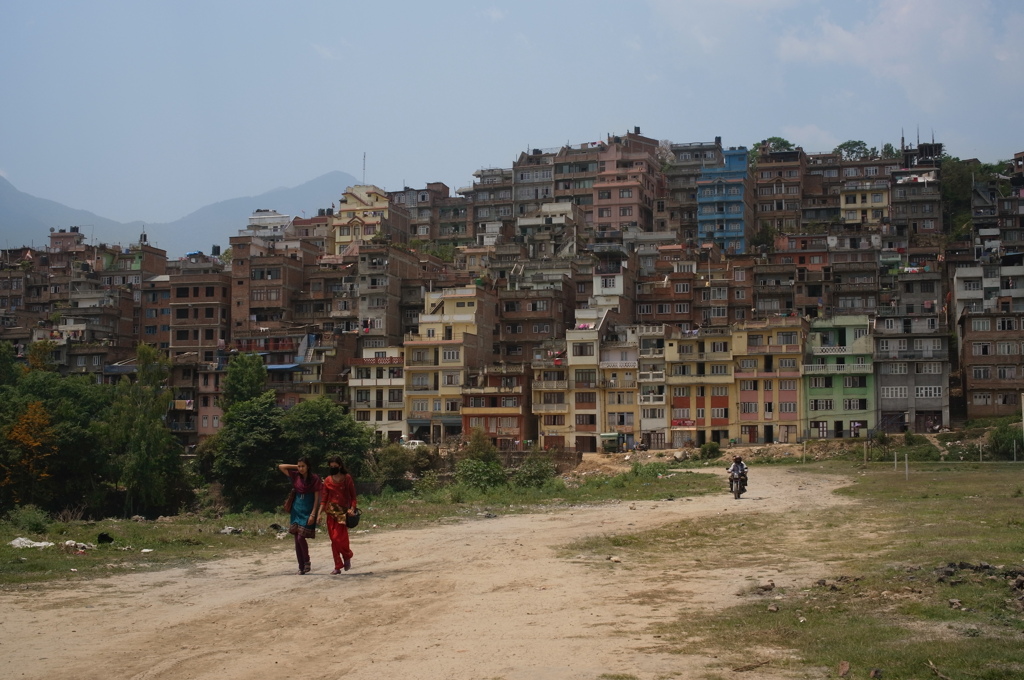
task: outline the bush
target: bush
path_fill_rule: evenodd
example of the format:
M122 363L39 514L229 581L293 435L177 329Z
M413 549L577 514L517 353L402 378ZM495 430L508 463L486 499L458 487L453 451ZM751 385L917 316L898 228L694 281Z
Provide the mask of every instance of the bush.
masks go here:
M720 445L716 442L708 442L700 447L700 458L705 459L715 459L720 457Z
M416 451L400 445L392 443L374 451L367 452L364 464L363 470L372 481L381 486L391 481L403 479L407 473L415 472L417 456Z
M464 450L464 454L467 458L492 463L498 463L499 460L497 448L490 439L486 432L479 428L475 428L472 432Z
M456 464L455 476L458 483L483 491L505 484L507 480L506 473L498 462L480 460L471 458L460 461Z
M555 466L547 456L530 454L514 472L511 477L510 482L513 486L521 488L540 488L550 479L555 476L556 470Z
M1011 460L1015 453L1018 458L1024 456L1024 441L1020 424L1012 424L1005 421L989 433L989 451L993 458Z
M36 506L29 504L30 505L18 506L9 511L6 516L6 521L14 527L23 531L36 534L42 534L46 533L50 525L51 521L48 515L42 510Z
M630 470L633 476L644 478L655 478L666 475L669 471L669 467L667 463L657 462L653 462L646 464L635 462Z
M438 472L434 470L429 470L422 475L419 479L413 482L413 492L419 497L423 497L435 493L443 488L444 484Z
M912 432L908 430L904 434L904 444L907 446L914 446L925 441L926 439L924 436L917 435Z

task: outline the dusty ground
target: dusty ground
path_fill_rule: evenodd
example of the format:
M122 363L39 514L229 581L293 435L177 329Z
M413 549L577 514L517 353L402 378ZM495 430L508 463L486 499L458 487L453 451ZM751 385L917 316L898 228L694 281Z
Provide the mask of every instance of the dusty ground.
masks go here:
M325 541L313 541L313 574L298 577L290 544L259 559L233 558L185 569L127 575L84 583L71 592L56 585L0 594L0 677L15 679L91 678L248 680L354 678L538 680L546 678L596 680L603 674L628 674L639 679L731 677L734 672L715 658L662 653L649 626L701 608L713 610L737 604L737 584L773 580L781 586L823 574L823 564L787 564L785 572L767 566L754 573L700 570L684 555L671 566L673 587L651 599L651 579L639 577L624 564L609 565L603 556L557 557L553 548L587 536L651 528L684 517L721 516L724 521L748 513L802 513L844 502L831 493L840 480L804 474L790 468L761 468L752 476L750 492L738 502L725 492L702 498L593 507L444 524L423 529L354 535L354 570L332 577ZM746 680L788 678L770 664L735 676ZM770 660L772 652L765 650L757 660Z

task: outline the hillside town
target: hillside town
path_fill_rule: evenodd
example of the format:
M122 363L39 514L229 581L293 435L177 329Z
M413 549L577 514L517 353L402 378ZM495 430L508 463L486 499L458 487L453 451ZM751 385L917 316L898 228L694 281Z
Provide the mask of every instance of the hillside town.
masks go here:
M184 448L194 447L221 427L220 388L231 357L251 352L262 356L280 407L328 396L375 430L380 441L422 440L437 445L481 429L500 450L542 449L587 452L795 442L824 438L867 438L878 432L938 432L953 420L1018 414L1024 364L1024 151L992 177L971 178L968 218L959 224L942 198L944 146L936 141L810 154L775 137L752 149L713 141L674 143L645 136L637 129L599 141L523 152L508 167L477 170L472 185L453 190L441 182L389 192L369 184L340 188L337 201L304 218L258 208L227 242L171 259L142 235L130 247L89 241L77 226L52 228L47 248L7 248L0 257L0 336L24 359L37 343L60 372L112 383L133 374L137 344L156 346L171 360L173 401L166 420Z

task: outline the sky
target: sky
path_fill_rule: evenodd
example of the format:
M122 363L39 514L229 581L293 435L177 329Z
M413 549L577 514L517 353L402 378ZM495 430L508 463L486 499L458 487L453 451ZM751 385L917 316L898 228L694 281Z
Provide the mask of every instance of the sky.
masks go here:
M1024 149L1024 3L1017 0L864 0L840 2L805 0L641 0L389 1L152 0L0 2L0 175L24 192L120 221L170 222L210 203L297 185L338 169L389 191L440 180L454 190L471 184L476 169L510 166L521 151L595 141L639 127L646 136L678 142L712 141L718 135L725 146L749 145L779 135L810 152L828 151L851 138L875 146L936 139L954 156L996 162Z

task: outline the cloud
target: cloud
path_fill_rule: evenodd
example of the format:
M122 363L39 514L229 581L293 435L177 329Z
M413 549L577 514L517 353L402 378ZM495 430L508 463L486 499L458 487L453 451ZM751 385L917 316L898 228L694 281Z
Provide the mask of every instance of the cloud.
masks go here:
M506 18L507 14L506 12L500 9L495 7L491 7L484 11L484 15L488 18L494 23L500 22Z
M340 60L341 58L333 49L315 43L311 46L320 58L327 60Z
M900 88L907 99L927 111L935 112L955 101L966 92L977 88L979 79L994 84L1001 77L1011 76L1020 63L1021 51L1017 37L1007 26L1021 27L1021 13L1013 4L1000 5L1001 13L989 1L964 3L959 0L897 0L878 4L857 23L842 24L822 14L805 30L793 29L777 41L777 56L783 63L846 67L862 72L878 83L892 83ZM862 81L864 87L870 87L872 80Z
M828 152L835 148L840 142L836 135L813 124L807 124L802 126L794 125L783 126L781 136L790 141L797 146L801 146L807 153Z
M7 172L2 168L0 168L0 178L7 179L9 179L9 176Z

